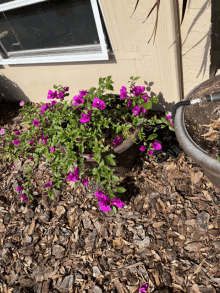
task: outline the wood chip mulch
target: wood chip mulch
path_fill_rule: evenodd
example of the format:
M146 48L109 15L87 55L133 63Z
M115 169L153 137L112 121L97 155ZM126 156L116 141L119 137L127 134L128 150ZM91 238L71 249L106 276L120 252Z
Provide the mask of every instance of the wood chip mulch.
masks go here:
M184 152L176 158L170 158L159 165L154 157L150 158L144 154L140 155L134 168L121 179L121 183L127 190L122 199L126 204L116 215L111 212L104 213L100 210L94 191L99 187L90 180L88 186L81 185L75 190L64 181L59 191L55 190L55 201L41 195L45 191L44 186L51 178L52 171L42 158L38 168L34 167L34 163L23 158L19 160L4 163L0 159L0 292L6 293L37 292L35 293L62 292L99 293L103 292L138 293L138 288L147 283L148 287L147 292L164 292L211 293L220 292L220 200L219 191L208 180L200 167L194 167L194 162ZM33 199L23 203L16 188L24 179L24 166L33 165ZM0 116L0 129L23 131L20 122L23 117L14 110L15 116L5 110ZM0 146L0 158L3 151ZM17 169L12 169L13 164Z

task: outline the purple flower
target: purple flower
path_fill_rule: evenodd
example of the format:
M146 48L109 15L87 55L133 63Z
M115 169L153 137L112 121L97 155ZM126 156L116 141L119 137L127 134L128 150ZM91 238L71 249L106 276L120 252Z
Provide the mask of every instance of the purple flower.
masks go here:
M23 106L24 105L24 101L21 101L20 104L20 106Z
M146 109L142 108L144 107L142 105L140 109L143 113L146 113Z
M39 126L39 121L36 119L31 123L37 127Z
M45 183L45 187L51 187L52 185L51 181L50 183L49 181L46 185Z
M115 146L116 147L123 143L123 141L121 137L117 135L114 141L112 142Z
M15 189L18 191L22 191L23 189L23 187L19 186Z
M148 288L148 284L144 284L143 286L139 288L139 293L145 293L147 288Z
M47 99L53 99L57 97L57 91L54 92L51 90L48 91Z
M1 129L0 132L0 134L4 134L5 133L5 129Z
M82 141L82 138L77 138L77 141Z
M114 205L115 205L120 208L124 208L122 207L126 204L123 202L118 198L115 198L111 200L111 204Z
M28 158L32 161L34 160L33 157Z
M143 93L145 89L144 85L143 87L138 86L134 86L130 91L130 93L133 93L135 97L137 97L142 93Z
M82 97L88 94L88 90L84 90L86 91L79 91L79 96Z
M168 115L166 119L168 121L172 120L171 119L171 115Z
M88 184L88 180L84 179L83 178L83 183L86 187Z
M147 94L144 94L142 98L144 99L145 103L148 102L149 98L148 96L147 98Z
M64 100L64 92L59 92L59 97L57 97L58 99L63 100Z
M56 147L54 146L55 147L51 147L51 152L55 152Z
M51 103L52 107L54 107L56 105L57 101L53 100Z
M100 209L104 212L110 211L111 209L112 208L108 205L110 201L110 197L109 199L108 195L104 195L101 191L96 190L96 192L94 193L98 198L98 204L100 205Z
M45 137L42 135L39 140L39 142L41 138L43 144L46 145L47 144L48 136Z
M23 194L19 197L23 198L23 202L25 202L29 199L26 197L26 193Z
M105 105L104 101L100 100L99 98L95 97L93 101L93 107L95 108L99 108L101 110L105 109L106 105Z
M14 140L13 144L15 145L19 145L20 141L18 140Z
M131 100L129 97L127 106L130 107L132 104L132 98Z
M147 155L153 155L153 151L151 150L150 149L147 153Z
M141 151L145 151L146 149L146 148L143 144L140 148Z
M89 158L93 158L95 156L91 154L90 153Z
M152 148L155 150L159 150L163 147L155 140L152 145Z
M13 165L12 169L16 169L15 165L14 167Z
M132 110L132 111L136 117L139 113L141 108L137 106L135 106Z
M127 88L123 86L122 87L120 90L120 98L123 99L126 97L129 97L126 91L127 91Z
M63 87L64 90L67 91L69 90L69 87Z
M79 168L74 167L74 173L70 173L68 176L67 180L70 181L74 182L79 180Z
M169 125L174 126L174 123L172 122L169 123L171 124Z
M87 115L83 113L81 113L82 117L82 118L78 120L82 123L88 123L90 121L91 115L92 114L91 111L88 111L88 115Z
M80 96L74 96L73 99L74 103L73 101L73 106L77 106L81 104L84 104L84 99Z
M42 106L41 109L41 113L44 114L44 110L45 111L49 108L49 104L47 102L47 104Z
M18 131L13 132L17 135L20 135L20 132Z

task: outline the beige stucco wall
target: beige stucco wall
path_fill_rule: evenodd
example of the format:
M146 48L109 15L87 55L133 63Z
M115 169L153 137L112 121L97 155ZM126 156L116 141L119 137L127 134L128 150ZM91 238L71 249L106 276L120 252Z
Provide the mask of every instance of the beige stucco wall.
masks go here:
M192 0L194 1L189 1L181 28L182 44L183 44L182 51L183 68L184 90L184 94L185 96L196 86L209 78L210 54L211 38L211 0L207 0L203 1L199 0ZM184 1L179 1L180 15L182 15L182 2ZM215 74L219 74L218 72Z
M146 86L148 95L160 97L159 108L171 109L174 104L180 100L179 88L177 80L178 72L176 61L176 44L173 44L174 38L174 21L171 7L174 0L161 1L159 17L159 21L155 43L153 44L153 36L149 44L148 42L153 32L156 15L156 9L151 15L142 25L150 10L155 3L155 0L145 0L139 1L138 7L131 18L137 0L101 0L101 3L110 38L114 49L115 56L111 56L109 61L82 62L43 64L15 65L5 65L0 67L0 90L5 94L6 98L17 100L29 100L35 102L47 102L47 91L52 88L54 84L59 84L70 87L69 93L70 93L69 99L78 94L80 90L85 90L93 87L98 87L98 81L99 77L106 77L111 75L114 82L114 93L118 94L121 86L129 87L129 80L130 76L141 76L135 85ZM203 39L201 43L197 44L207 33L210 26L211 12L211 8L207 7L193 26L188 37L187 33L198 13L200 12L203 5L197 0L191 7L187 9L183 25L181 31L183 41L187 35L187 40L183 47L183 61L184 91L186 93L199 83L208 78L209 62L209 51L204 51L208 37ZM205 72L198 73L202 67L204 67ZM206 68L202 65L206 64Z

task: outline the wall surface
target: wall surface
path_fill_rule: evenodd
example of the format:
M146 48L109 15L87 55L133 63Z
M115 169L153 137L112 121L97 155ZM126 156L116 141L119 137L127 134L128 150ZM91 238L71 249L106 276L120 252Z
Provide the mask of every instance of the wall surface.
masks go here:
M85 90L94 87L98 87L98 81L100 77L112 76L114 89L113 93L119 94L122 86L129 88L130 83L128 83L130 76L141 77L135 85L145 86L149 96L159 96L158 108L163 108L170 111L173 105L182 98L178 82L179 76L177 65L175 34L175 23L172 8L172 0L161 1L156 39L153 45L154 35L149 43L148 42L152 35L156 18L156 8L148 19L143 23L156 0L140 0L136 12L132 16L137 0L100 0L109 35L113 48L115 56L110 56L110 60L106 61L57 63L50 64L6 65L0 67L0 92L3 92L6 98L17 100L29 100L35 102L47 102L47 94L49 89L53 90L53 84L69 86L69 100L81 90ZM186 39L183 48L183 67L184 91L186 95L192 88L208 78L209 64L209 54L210 34L211 8L198 0L190 1L191 6L187 8L185 18L181 28L182 42ZM181 13L181 2L180 4L180 15Z
M210 57L211 37L211 0L207 0L203 1L199 0L191 0L187 6L182 26L181 25L182 48L183 73L184 89L184 97L195 87L201 83L209 78ZM182 14L182 1L179 0L180 18Z

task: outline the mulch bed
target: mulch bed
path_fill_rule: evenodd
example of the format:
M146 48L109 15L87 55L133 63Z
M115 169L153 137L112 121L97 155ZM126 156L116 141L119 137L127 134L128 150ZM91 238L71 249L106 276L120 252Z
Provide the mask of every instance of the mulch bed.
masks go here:
M51 178L52 172L42 157L38 168L34 167L34 163L23 158L19 160L4 163L0 159L0 292L7 293L35 292L39 293L62 292L99 293L103 292L138 293L138 288L147 282L148 286L147 292L164 292L211 293L220 292L220 235L219 190L214 187L204 175L200 167L196 167L190 157L183 153L176 158L170 158L166 161L158 164L156 158L141 154L132 170L121 179L121 183L127 190L122 199L126 204L116 215L111 212L104 213L100 210L94 191L99 187L90 180L88 186L81 185L74 191L69 183L63 182L59 191L55 190L55 201L51 200L47 197L42 197L43 187ZM32 181L33 187L33 199L24 203L15 188L23 182L24 167L30 164L34 168ZM23 116L17 110L11 111L9 107L0 112L0 129L13 130L22 130L20 123ZM0 145L0 158L3 149ZM17 169L12 169L13 164Z

